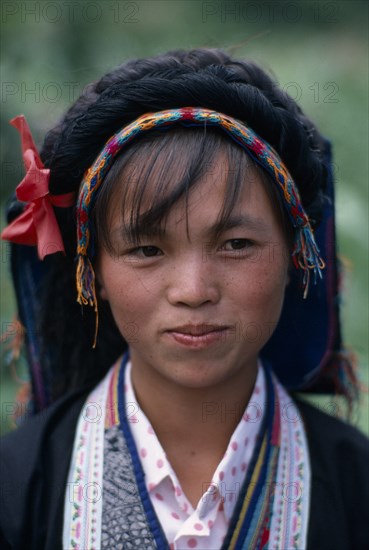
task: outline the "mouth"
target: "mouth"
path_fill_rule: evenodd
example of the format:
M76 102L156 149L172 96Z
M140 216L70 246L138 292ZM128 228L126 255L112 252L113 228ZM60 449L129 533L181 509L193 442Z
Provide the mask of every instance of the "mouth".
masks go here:
M194 336L200 336L208 334L214 332L224 330L230 328L225 325L219 325L203 323L201 324L188 324L169 329L167 329L167 332L172 332L191 335Z
M223 325L218 325L204 323L200 324L188 324L165 330L165 332L173 342L173 340L178 344L195 349L204 348L224 340L230 328L229 326Z

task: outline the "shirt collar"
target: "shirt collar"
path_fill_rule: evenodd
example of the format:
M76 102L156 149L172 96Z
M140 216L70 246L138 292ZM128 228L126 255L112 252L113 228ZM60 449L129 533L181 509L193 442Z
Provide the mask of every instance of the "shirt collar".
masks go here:
M227 522L231 519L236 502L245 479L256 441L264 415L266 396L265 374L262 366L259 361L256 382L248 404L240 421L231 437L225 453L214 473L208 489L197 505L197 511L200 518L206 515L215 505L223 509ZM131 406L134 413L128 416L133 437L135 441L145 475L147 488L151 497L155 496L155 490L167 477L171 481L178 503L182 509L188 509L189 514L193 510L182 490L177 477L167 458L165 453L147 417L138 405L131 379L131 362L128 362L125 373L126 411Z

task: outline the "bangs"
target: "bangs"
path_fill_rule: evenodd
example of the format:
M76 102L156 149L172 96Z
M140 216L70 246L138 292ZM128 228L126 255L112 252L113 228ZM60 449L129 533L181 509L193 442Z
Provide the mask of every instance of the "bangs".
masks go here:
M244 185L249 185L256 181L261 182L266 190L279 220L288 235L286 217L278 192L268 176L241 147L235 143L219 128L184 128L179 126L166 129L147 132L120 153L106 176L93 208L91 216L93 238L97 247L102 246L111 254L115 255L115 248L111 236L111 221L119 213L122 227L132 246L139 246L141 242L141 235L157 235L164 231L167 218L173 206L183 199L185 204L187 235L189 235L188 224L188 201L191 190L202 181L214 174L216 165L220 163L222 180L226 183L223 203L218 218L220 234L236 204Z

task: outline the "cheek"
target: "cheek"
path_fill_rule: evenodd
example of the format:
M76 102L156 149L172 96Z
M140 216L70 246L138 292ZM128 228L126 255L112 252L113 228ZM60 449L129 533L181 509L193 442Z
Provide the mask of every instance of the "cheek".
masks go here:
M285 290L287 282L287 276L281 273L279 277L275 277L270 272L266 272L258 279L256 289L257 297L265 306L266 310L273 312L277 310L278 316L283 303Z
M111 309L114 315L121 308L129 310L130 297L132 296L132 292L123 292L123 290L130 286L129 283L129 279L125 275L125 271L121 266L119 261L111 257L106 253L102 253L100 256L97 269L98 279L100 286L100 295L102 299L108 301Z
M143 332L148 315L147 302L143 301L141 296L136 287L131 287L127 284L121 286L115 283L110 286L107 284L107 297L114 320L120 333L126 342L131 345L138 341Z
M131 342L130 338L133 333L137 334L143 331L149 320L152 312L155 308L155 301L158 294L152 284L148 281L144 282L135 269L123 265L119 260L115 261L108 257L101 261L99 270L101 287L101 297L109 302L113 317L120 332L127 342Z
M285 290L288 283L288 275L287 262L282 261L276 262L256 263L241 275L239 273L235 287L235 295L240 301L244 310L254 317L251 321L259 322L263 320L274 323L278 321L283 303Z

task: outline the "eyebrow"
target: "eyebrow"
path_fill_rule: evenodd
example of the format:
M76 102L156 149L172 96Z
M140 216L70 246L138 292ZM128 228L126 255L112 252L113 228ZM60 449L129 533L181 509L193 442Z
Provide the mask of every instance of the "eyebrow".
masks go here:
M254 217L247 214L240 215L232 215L224 221L221 220L210 227L207 231L209 235L213 237L218 235L231 229L240 227L264 233L268 231L269 227L267 223L263 219Z
M268 224L263 219L254 217L247 214L241 215L232 215L223 221L221 219L206 229L206 234L209 239L214 239L225 232L235 228L243 228L262 233L266 233L269 229ZM138 239L154 237L161 238L167 237L167 233L164 227L159 224L154 225L138 226ZM131 228L125 225L121 225L113 231L125 240L136 242L133 236Z
M158 224L154 225L147 225L139 224L135 233L130 226L126 225L122 225L113 230L113 234L119 235L125 241L134 243L139 241L140 239L152 237L163 238L167 235L165 229ZM137 238L133 237L136 233Z

